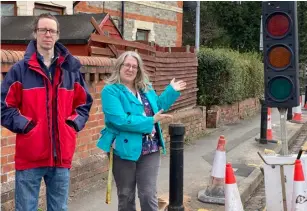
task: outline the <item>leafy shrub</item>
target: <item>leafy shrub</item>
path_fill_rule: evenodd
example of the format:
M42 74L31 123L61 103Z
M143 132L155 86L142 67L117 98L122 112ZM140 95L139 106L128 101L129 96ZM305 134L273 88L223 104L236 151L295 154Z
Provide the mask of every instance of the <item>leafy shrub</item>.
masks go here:
M198 104L207 106L229 104L243 100L252 97L260 97L263 93L263 88L264 84L263 77L263 64L260 55L252 52L241 54L238 52L228 49L221 49L201 48L198 54L198 81L197 81L199 90L198 93Z

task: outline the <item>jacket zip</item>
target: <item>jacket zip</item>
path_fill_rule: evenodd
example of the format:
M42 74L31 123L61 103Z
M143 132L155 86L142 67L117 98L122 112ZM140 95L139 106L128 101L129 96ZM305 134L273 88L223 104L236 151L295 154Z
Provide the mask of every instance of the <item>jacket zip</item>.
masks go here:
M57 127L57 109L53 107L56 107L57 100L57 89L54 90L55 82L53 79L56 77L52 77L52 74L49 68L53 65L56 60L53 60L53 61L48 69L49 80L48 81L50 82L52 93L51 102L51 106L52 120L51 118L52 126L52 145L54 162L54 166L56 166L58 155L57 157L56 144L57 146L56 142L55 127ZM54 75L55 76L57 71L55 66ZM54 97L54 91L56 91L56 96L54 100ZM49 109L48 110L49 112Z
M63 71L61 71L60 79L59 84L56 88L55 107L56 112L55 113L56 117L55 120L55 124L53 123L53 119L51 120L52 124L52 126L51 131L52 129L51 138L50 135L50 131L49 134L49 138L50 136L52 147L51 151L53 158L53 166L56 166L57 158L58 158L56 150L56 146L55 133L55 128L53 127L57 126L57 131L59 132L58 127L57 115L57 99L58 101L57 95L59 87L62 82L61 78L63 77ZM43 74L43 76L47 81L46 87L47 91L47 114L48 124L48 128L50 128L50 121L48 101L49 101L49 83L51 86L52 93L53 91L53 85L50 80L52 76L50 70L49 72L48 70L50 79L45 75L47 74ZM53 92L52 94L52 106L52 110L53 112ZM60 162L62 165L62 156L60 156ZM38 68L41 70L41 67L39 66L32 66ZM61 152L60 147L60 143L59 145L59 149ZM61 66L63 62L62 63L58 65ZM55 70L55 75L56 73L56 68ZM59 135L59 133L58 132L58 137Z
M59 82L56 88L55 106L55 112L57 116L58 114L58 90L62 82L62 77L64 77L63 75L63 71L61 71L60 74L61 74L59 78ZM55 124L57 131L58 137L58 141L59 139L59 135L60 137L58 123L58 118L55 119ZM59 157L60 155L60 164L62 164L62 156L60 152ZM61 152L61 147L59 142L59 151Z
M56 157L54 155L53 140L53 138L52 133L50 137L50 115L48 101L49 103L49 85L50 81L47 79L45 79L47 98L46 106L47 108L47 114L48 130L49 138L51 141L51 153L54 160L54 161L53 165L55 166L56 161Z
M50 134L50 118L49 103L48 105L49 99L49 85L51 86L51 90L53 93L53 87L50 80L46 74L43 74L39 73L45 78L44 82L45 81L47 97L46 108L47 106L47 115L48 127L49 133L48 131L49 137L49 138L51 141L51 152L53 159L53 166L56 166L57 159L56 146L54 134L54 131L53 126L54 128L53 120L51 120L52 125L51 132L51 137ZM53 94L51 97L51 107L53 110ZM32 66L38 68L41 70L41 67L39 66Z

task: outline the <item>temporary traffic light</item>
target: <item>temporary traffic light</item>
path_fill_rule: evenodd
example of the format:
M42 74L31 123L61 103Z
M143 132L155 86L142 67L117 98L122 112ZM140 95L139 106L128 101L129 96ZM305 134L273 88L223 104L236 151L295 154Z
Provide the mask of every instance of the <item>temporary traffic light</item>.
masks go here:
M264 70L265 92L265 102L268 107L288 108L298 106L299 104L299 77L298 54L298 43L297 20L297 5L296 1L285 1L281 2L276 1L272 2L263 2L262 5L263 46L264 58Z

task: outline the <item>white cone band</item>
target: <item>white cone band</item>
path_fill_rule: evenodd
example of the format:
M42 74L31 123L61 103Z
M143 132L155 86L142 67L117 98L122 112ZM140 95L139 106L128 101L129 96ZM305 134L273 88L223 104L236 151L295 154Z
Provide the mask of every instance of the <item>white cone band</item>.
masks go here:
M225 178L225 174L226 158L226 153L218 150L215 153L215 155L213 163L212 171L211 175L212 177L221 178Z
M293 186L293 192L292 203L292 207L291 211L306 211L307 209L307 195L305 187L305 182L303 181L294 181Z
M225 211L244 211L237 185L238 184L225 184Z
M267 129L272 129L272 126L271 115L268 115Z

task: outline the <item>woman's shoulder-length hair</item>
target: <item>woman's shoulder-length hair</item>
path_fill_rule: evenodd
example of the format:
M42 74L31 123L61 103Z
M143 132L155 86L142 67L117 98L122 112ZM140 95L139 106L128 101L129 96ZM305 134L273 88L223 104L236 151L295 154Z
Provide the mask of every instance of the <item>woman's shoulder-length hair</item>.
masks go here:
M152 86L149 80L149 77L145 70L143 61L138 53L137 53L133 51L127 51L123 53L116 59L116 60L113 71L112 70L111 76L107 79L104 81L108 84L112 84L121 83L120 78L120 70L127 56L129 56L133 57L137 60L138 66L138 71L135 80L135 87L139 90L148 91Z

